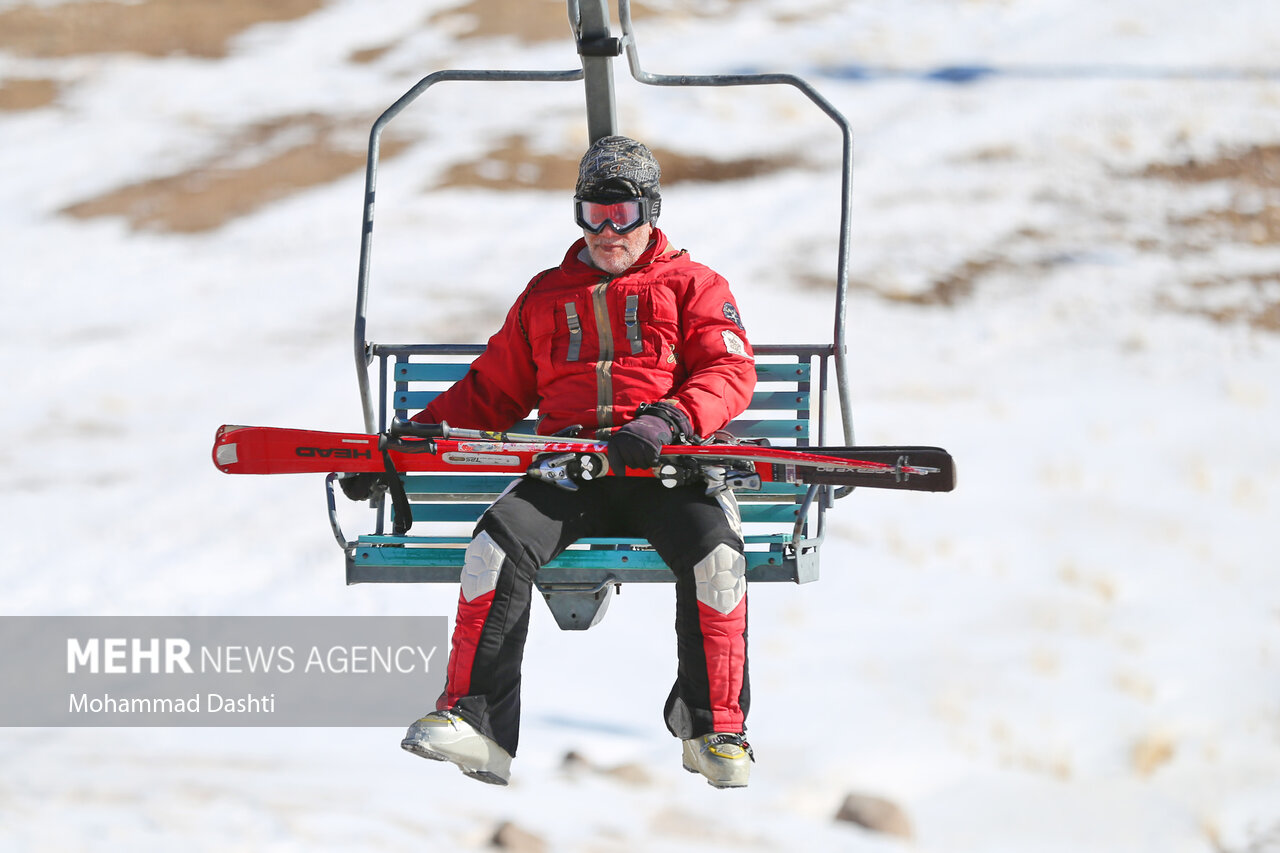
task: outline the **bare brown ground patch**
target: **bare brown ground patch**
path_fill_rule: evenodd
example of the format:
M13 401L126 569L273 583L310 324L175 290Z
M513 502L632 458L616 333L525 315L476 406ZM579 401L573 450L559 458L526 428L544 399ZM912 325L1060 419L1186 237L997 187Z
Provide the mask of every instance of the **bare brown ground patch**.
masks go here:
M525 43L535 43L569 39L572 33L567 13L567 4L562 0L471 0L455 7L437 12L428 18L428 25L435 27L448 27L460 38L469 39L508 36Z
M354 64L370 64L376 62L389 52L394 49L395 43L388 44L355 50L349 56L349 60Z
M853 290L872 294L889 302L907 305L926 306L955 307L973 295L983 277L993 273L1014 269L1014 264L1005 258L992 255L983 255L965 261L943 274L932 279L924 289L905 291L890 289L874 279L852 279L848 285ZM824 290L831 287L834 278L809 274L796 279L798 285L810 289Z
M1231 206L1214 208L1191 215L1170 217L1170 224L1177 230L1180 245L1208 247L1225 242L1242 243L1257 247L1280 246L1280 145L1263 145L1223 153L1209 160L1190 159L1180 163L1151 165L1138 176L1182 184L1226 182L1240 189ZM1245 324L1255 329L1272 333L1280 332L1280 270L1243 275L1226 275L1194 281L1185 297L1163 297L1164 307L1201 316L1223 325Z
M527 45L572 39L572 29L564 0L469 0L431 14L426 21L427 27L445 30L457 39L510 38ZM724 0L713 4L669 3L665 6L638 2L631 3L631 18L638 22L656 18L692 17L697 18L724 16L726 7L751 5L756 0ZM795 11L773 11L774 20L779 24L800 23L837 10L840 0L835 0L832 8ZM356 51L349 58L356 64L372 63L397 45L393 42ZM609 1L610 31L614 36L621 35L615 2Z
M882 296L891 301L907 304L953 307L963 300L972 296L980 279L984 276L1001 269L1009 268L1011 264L1003 258L993 257L983 257L967 260L951 271L932 281L928 289L921 291L901 294L880 292Z
M196 233L211 230L287 196L361 170L365 163L365 152L348 147L341 142L350 124L314 114L285 117L250 127L228 140L223 152L190 171L136 183L69 206L61 212L79 218L123 216L134 229L179 233ZM283 133L296 134L300 128L310 132L310 140L282 148L249 165L243 164L246 152L271 147ZM404 142L385 137L381 149L383 159L393 157L405 148Z
M56 81L47 79L20 78L0 81L0 111L20 111L37 109L50 105L56 101L61 87Z
M665 186L686 181L721 182L742 180L766 176L789 170L814 168L800 157L792 154L781 154L764 157L751 157L728 159L716 159L703 156L693 156L659 148L654 151L662 167L662 181Z
M1169 180L1190 183L1201 183L1215 181L1227 181L1267 188L1280 188L1280 145L1254 146L1239 152L1227 152L1211 160L1197 160L1193 158L1176 164L1153 164L1140 173L1141 177Z
M254 24L295 20L322 8L324 0L145 0L134 4L95 0L46 7L22 6L0 11L0 49L28 57L55 58L101 53L127 52L153 56L180 54L212 58L225 57L230 40Z
M572 30L567 13L567 4L562 0L469 0L459 5L436 13L427 20L430 26L450 27L458 38L468 39L498 37L510 37L529 44L569 38ZM635 2L631 4L631 18L636 21L665 16L708 17L725 15L725 7L748 5L756 0L725 0L714 4L684 3L665 6ZM610 28L614 35L620 34L620 23L617 19L616 3L610 2ZM776 20L791 22L806 19L805 13L778 13Z
M1232 208L1215 209L1191 216L1173 218L1172 222L1180 227L1204 232L1215 238L1247 243L1258 246L1280 245L1280 204L1267 204L1256 210L1245 212Z
M1131 752L1131 764L1141 777L1149 777L1162 767L1176 757L1177 746L1172 738L1164 734L1152 734L1142 738L1133 745Z
M1232 207L1211 209L1194 215L1170 218L1171 224L1192 234L1213 241L1230 240L1258 245L1280 245L1280 145L1250 147L1242 151L1224 153L1211 160L1190 160L1172 164L1154 164L1139 173L1139 177L1188 184L1227 182L1243 190ZM1259 203L1259 192L1264 201Z
M560 190L570 191L576 181L577 159L567 154L538 153L531 150L526 136L515 134L502 139L495 147L473 159L455 164L448 168L437 185L441 188L471 187L498 190L533 189Z
M437 186L444 187L474 187L497 190L532 189L570 191L576 181L580 152L541 153L531 150L527 137L517 134L506 137L495 147L474 159L455 164L447 170ZM653 151L662 167L662 185L666 187L686 181L724 182L764 176L786 170L808 167L801 158L791 155L741 158L725 160L686 155L673 150L654 146Z
M1271 333L1280 333L1280 271L1239 277L1222 277L1198 280L1191 285L1192 299L1179 301L1167 297L1161 301L1164 308L1184 313L1197 315L1223 325L1235 325L1244 324L1256 330ZM1222 303L1221 295L1225 293L1233 297L1228 304L1201 305L1194 302L1198 297L1219 296L1211 302Z

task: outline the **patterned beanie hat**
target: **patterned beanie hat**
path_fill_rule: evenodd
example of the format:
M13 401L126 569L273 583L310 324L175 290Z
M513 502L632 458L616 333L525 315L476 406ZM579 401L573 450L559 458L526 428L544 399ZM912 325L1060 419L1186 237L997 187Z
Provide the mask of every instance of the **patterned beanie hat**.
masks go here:
M575 197L589 201L608 202L641 197L651 199L651 219L656 220L660 210L661 192L660 182L661 170L656 158L644 144L624 136L608 136L597 140L588 148L581 161L575 192Z

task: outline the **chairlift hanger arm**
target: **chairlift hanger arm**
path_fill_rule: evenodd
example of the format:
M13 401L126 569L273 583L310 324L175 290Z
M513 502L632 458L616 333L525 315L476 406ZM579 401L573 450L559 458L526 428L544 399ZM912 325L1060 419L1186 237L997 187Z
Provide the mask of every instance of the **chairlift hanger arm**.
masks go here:
M567 0L569 19L583 68L585 87L588 133L590 141L617 134L618 130L612 71L612 59L621 54L621 42L611 36L608 0Z

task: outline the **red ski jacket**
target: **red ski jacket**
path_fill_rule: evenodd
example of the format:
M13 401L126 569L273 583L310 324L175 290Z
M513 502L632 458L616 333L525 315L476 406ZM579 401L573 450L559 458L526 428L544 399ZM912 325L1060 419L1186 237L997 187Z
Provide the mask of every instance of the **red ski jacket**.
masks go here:
M746 409L755 384L754 356L728 283L723 277L672 248L662 233L654 228L652 243L632 268L615 278L587 264L584 239L575 242L559 266L542 272L529 283L482 354L475 359L466 375L429 404L414 420L475 429L508 429L538 408L537 432L548 435L578 425L582 435L602 436L633 419L638 405L666 400L687 414L696 433L706 437Z

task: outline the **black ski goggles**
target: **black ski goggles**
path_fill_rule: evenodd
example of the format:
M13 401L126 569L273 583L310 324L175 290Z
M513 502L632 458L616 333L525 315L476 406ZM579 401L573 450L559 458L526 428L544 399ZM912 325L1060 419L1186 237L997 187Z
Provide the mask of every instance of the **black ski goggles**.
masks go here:
M594 234L600 234L607 224L618 234L625 234L645 223L651 221L652 203L649 198L642 197L614 202L596 202L575 198L575 219L581 227Z

